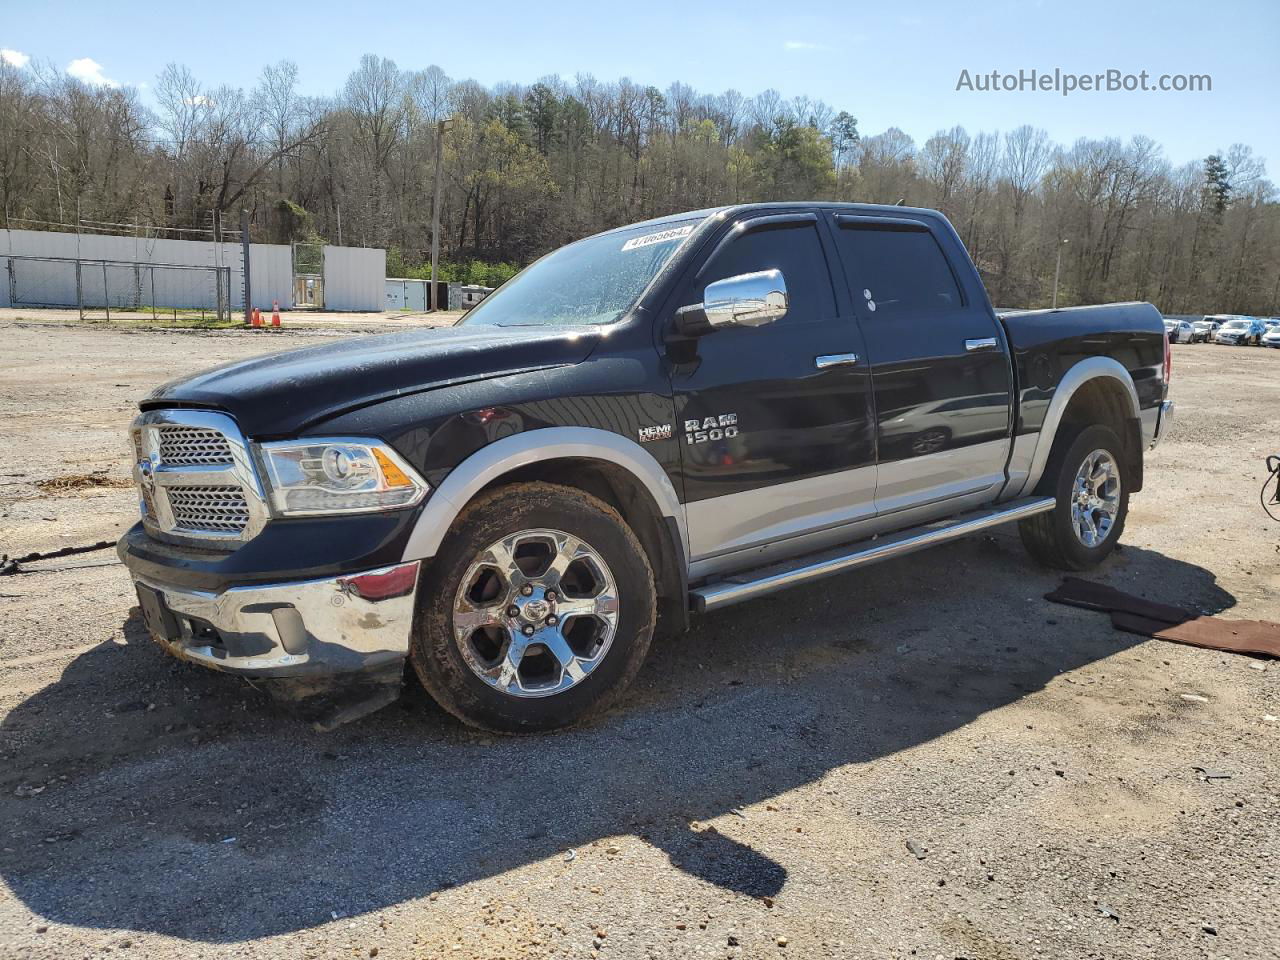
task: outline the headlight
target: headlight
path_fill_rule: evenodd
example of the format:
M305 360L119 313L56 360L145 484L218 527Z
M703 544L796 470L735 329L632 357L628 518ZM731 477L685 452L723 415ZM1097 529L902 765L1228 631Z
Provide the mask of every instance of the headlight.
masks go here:
M426 494L428 486L391 448L373 441L342 438L265 443L258 446L267 474L268 495L274 512L278 517L385 510L413 505Z

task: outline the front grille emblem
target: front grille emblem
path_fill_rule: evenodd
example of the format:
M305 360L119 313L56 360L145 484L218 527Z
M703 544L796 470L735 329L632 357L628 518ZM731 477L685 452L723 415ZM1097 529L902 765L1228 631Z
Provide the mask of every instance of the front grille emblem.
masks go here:
M149 457L145 457L138 462L138 467L141 484L144 490L147 495L154 495L155 486L154 467L153 461Z

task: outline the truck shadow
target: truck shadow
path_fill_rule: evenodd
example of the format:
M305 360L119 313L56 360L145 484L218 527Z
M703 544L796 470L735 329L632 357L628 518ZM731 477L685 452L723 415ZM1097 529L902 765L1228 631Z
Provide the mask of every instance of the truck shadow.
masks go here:
M1043 687L1054 678L1144 641L1112 630L1105 616L1041 601L1059 578L1031 566L1015 542L1000 536L956 544L701 619L690 634L657 644L635 688L620 708L585 728L539 737L497 738L466 730L419 695L329 735L319 734L242 683L164 658L131 620L125 646L105 646L78 657L57 681L17 706L0 726L0 813L5 827L0 876L25 907L54 923L152 932L204 942L229 943L305 929L549 859L564 882L584 882L592 857L637 856L642 843L661 850L675 868L742 896L775 896L786 888L788 867L733 834L743 810L851 764L865 764L950 733ZM1220 612L1236 602L1205 569L1130 546L1092 576L1123 589Z

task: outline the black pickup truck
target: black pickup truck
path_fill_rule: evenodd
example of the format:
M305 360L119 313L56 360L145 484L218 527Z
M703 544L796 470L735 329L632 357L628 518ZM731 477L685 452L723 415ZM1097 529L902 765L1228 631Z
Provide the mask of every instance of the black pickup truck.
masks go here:
M142 518L119 542L149 631L171 653L215 669L315 689L363 691L348 718L398 696L409 664L428 693L465 722L497 731L543 730L573 722L607 706L637 673L655 630L680 631L697 614L1017 520L1026 548L1041 563L1075 571L1099 563L1116 547L1131 495L1142 488L1144 454L1170 427L1170 353L1159 312L1144 302L997 315L959 238L942 214L919 208L772 202L684 213L595 235L548 254L508 282L453 327L356 339L233 363L156 389L131 428Z

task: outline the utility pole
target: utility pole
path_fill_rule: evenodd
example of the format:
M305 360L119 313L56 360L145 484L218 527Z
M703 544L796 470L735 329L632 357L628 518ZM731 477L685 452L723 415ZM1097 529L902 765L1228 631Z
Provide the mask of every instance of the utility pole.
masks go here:
M242 251L242 271L244 294L244 309L246 326L251 325L252 319L252 307L250 257L249 211L242 209L240 222Z
M337 245L342 247L342 230L341 211L340 204L336 204L337 226Z
M443 139L446 126L453 118L442 118L437 123L436 150L434 180L434 193L432 211L432 230L429 310L433 311L438 310L437 273L439 246L439 229L441 200L442 176Z
M1062 248L1070 241L1067 239L1062 239L1058 245L1057 256L1057 262L1055 270L1055 277L1053 290L1052 309L1055 310L1058 308L1058 292L1062 254Z

